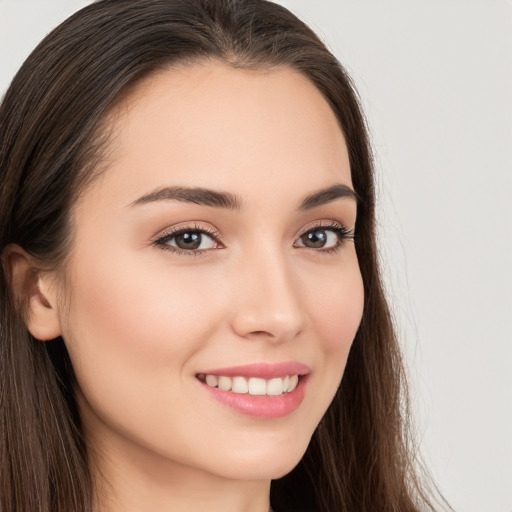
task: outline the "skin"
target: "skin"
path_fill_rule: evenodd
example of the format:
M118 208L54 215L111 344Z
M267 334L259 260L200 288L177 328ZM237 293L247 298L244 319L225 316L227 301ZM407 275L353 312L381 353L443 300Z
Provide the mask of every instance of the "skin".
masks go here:
M305 196L337 183L352 187L346 144L333 112L318 90L303 76L289 69L250 71L213 62L159 72L137 86L111 117L113 140L107 171L81 196L73 212L74 240L65 276L41 274L31 298L30 331L41 340L63 335L78 379L77 395L98 489L97 512L194 511L267 512L270 480L287 474L300 460L316 427L336 393L362 313L363 287L353 240L343 240L336 253L301 245L302 234L320 224L336 221L350 230L355 225L357 206L353 198L340 198L302 213L296 209ZM262 362L300 361L312 368L304 400L297 410L282 418L262 419L241 414L213 400L195 376L203 370ZM166 200L131 205L142 195L164 186L202 187L235 194L243 205L237 210ZM205 250L198 255L172 252L152 242L173 226L217 230L220 240L203 239Z

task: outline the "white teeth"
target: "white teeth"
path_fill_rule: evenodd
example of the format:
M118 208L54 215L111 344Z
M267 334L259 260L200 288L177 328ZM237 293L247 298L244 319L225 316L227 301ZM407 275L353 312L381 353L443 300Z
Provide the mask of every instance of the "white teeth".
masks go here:
M294 375L290 377L290 384L289 382L288 390L289 392L293 391L296 387L298 383L298 376L296 375Z
M218 388L224 391L230 391L232 387L232 383L231 378L223 376L219 376L218 379Z
M299 381L299 375L286 376L283 378L274 378L267 380L260 378L253 377L248 379L239 376L231 378L226 376L207 375L201 374L198 377L210 387L217 387L223 391L230 391L241 394L277 396L288 392L292 392L296 387Z
M264 379L258 378L250 378L248 382L249 392L249 394L254 395L265 395L266 393L266 382Z
M249 386L247 380L243 377L233 377L232 391L236 393L244 394L248 393L249 389Z
M214 387L216 387L218 384L218 380L217 376L213 375L206 375L206 382L209 386Z
M266 388L268 396L269 395L279 395L283 393L283 379L279 378L273 378L268 381L267 384Z

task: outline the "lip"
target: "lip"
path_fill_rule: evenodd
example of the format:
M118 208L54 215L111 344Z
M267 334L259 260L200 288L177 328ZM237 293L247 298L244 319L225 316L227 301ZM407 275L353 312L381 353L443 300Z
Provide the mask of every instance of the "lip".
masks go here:
M200 372L205 375L211 375L233 377L241 376L247 378L253 377L262 378L267 380L272 378L281 377L288 375L295 375L304 376L311 373L311 369L306 365L298 362L284 362L280 363L256 363L247 365L207 370Z
M291 392L275 396L261 395L239 394L229 391L223 391L208 385L198 380L198 382L207 393L218 402L239 413L257 418L266 419L278 418L289 415L299 407L305 396L305 392L309 375L300 378L296 388Z
M242 394L229 391L223 391L217 388L209 386L197 379L203 390L219 403L239 413L261 419L268 419L284 417L298 409L304 399L308 380L311 369L302 363L294 362L287 362L277 364L259 363L241 366L208 370L202 373L209 375L221 375L229 377L243 376L247 378L254 377L268 379L290 375L300 375L299 381L294 391L275 396Z

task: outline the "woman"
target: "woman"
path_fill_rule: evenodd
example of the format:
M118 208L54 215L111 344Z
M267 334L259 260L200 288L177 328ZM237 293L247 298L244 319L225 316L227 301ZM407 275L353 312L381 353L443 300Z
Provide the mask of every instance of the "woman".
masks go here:
M364 122L349 77L316 36L283 7L261 0L101 0L80 11L51 33L25 62L7 92L0 110L2 295L1 340L2 375L1 511L133 511L149 510L318 511L410 511L431 507L417 479L407 438L407 404L400 355L380 281L375 244L371 157Z

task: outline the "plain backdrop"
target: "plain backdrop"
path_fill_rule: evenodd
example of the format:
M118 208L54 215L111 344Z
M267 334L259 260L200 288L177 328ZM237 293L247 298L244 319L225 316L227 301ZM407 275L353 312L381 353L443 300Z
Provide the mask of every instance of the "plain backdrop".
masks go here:
M375 151L378 186L380 243L387 286L401 339L407 354L422 452L441 490L458 512L510 512L512 508L512 78L512 2L506 0L280 0L303 19L323 38L353 76L367 115ZM71 13L88 3L84 0L0 0L0 95L4 93L17 68L44 35Z

